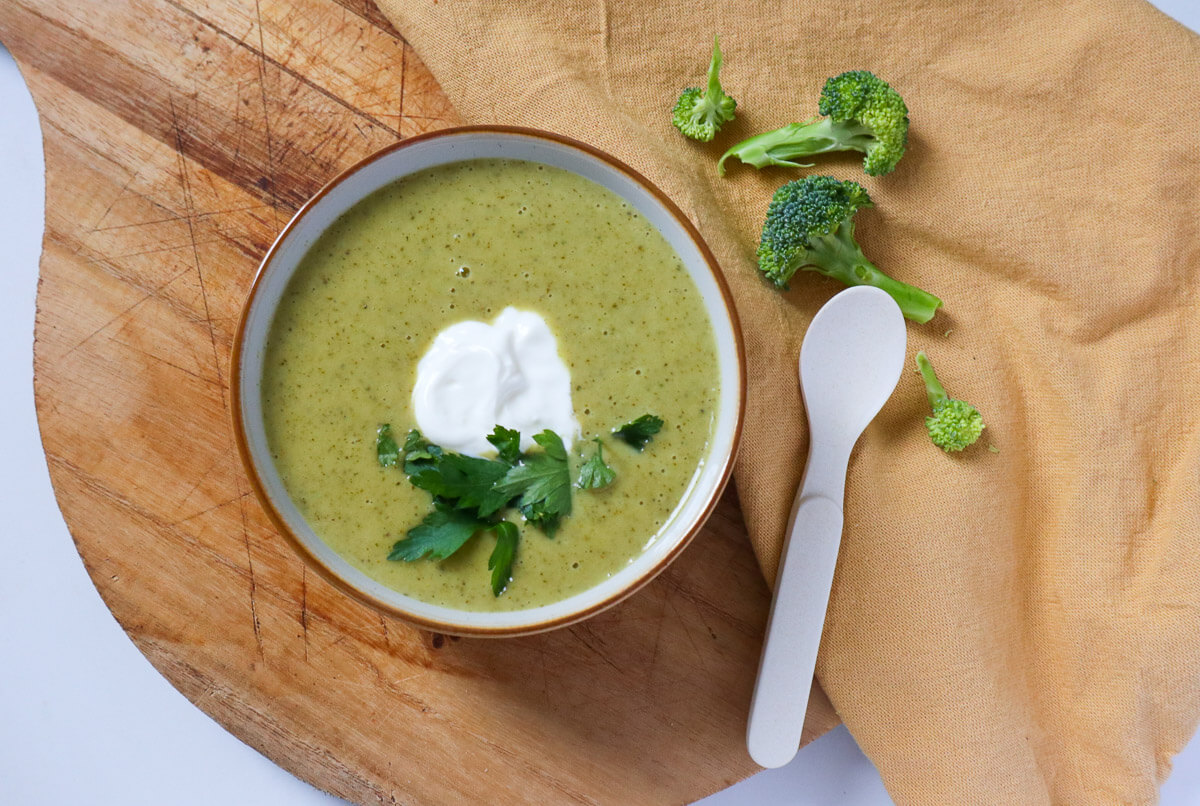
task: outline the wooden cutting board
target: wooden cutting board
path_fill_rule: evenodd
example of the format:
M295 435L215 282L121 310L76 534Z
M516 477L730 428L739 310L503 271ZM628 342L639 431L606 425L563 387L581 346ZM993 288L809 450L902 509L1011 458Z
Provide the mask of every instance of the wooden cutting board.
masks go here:
M755 770L743 747L744 723L769 599L730 493L705 531L671 568L628 602L575 627L521 640L460 640L420 631L353 602L307 571L264 517L239 466L229 427L228 382L231 339L249 282L270 241L299 205L335 173L397 138L456 123L455 113L413 51L368 0L7 0L0 7L0 38L18 60L41 113L47 171L47 220L38 299L35 353L36 399L47 459L61 508L92 579L115 616L148 659L196 705L277 763L324 790L358 803L686 803L726 786ZM823 697L809 713L809 739L837 721Z

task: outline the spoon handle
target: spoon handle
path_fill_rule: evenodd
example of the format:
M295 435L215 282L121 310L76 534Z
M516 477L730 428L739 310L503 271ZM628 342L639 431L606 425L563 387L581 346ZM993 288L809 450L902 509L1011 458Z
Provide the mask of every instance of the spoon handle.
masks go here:
M821 462L810 452L808 467L796 497L776 579L775 590L747 727L747 745L751 758L762 767L779 767L789 762L798 750L840 544L843 524L842 495L836 500L825 493L844 490L845 462L841 461L840 480L837 476L838 459L827 456Z

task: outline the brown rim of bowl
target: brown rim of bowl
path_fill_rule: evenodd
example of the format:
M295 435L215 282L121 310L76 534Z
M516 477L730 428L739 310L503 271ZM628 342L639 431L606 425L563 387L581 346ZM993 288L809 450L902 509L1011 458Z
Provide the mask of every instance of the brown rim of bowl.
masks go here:
M381 149L339 173L304 203L284 226L261 261L241 311L231 358L231 411L238 452L257 499L280 534L309 567L343 593L386 614L433 631L464 636L493 637L514 637L539 633L581 621L619 603L652 581L689 545L708 520L727 485L740 445L746 406L746 358L739 318L727 283L711 250L685 214L656 186L632 167L587 143L540 129L498 125L475 125L443 129L416 135ZM524 627L487 628L448 623L417 617L369 594L349 583L315 556L294 533L270 500L251 455L243 424L241 369L244 338L248 314L259 293L261 280L280 246L311 208L350 175L393 152L430 139L451 137L466 134L506 134L547 140L579 150L619 170L649 192L674 217L698 249L715 279L732 326L738 364L738 410L731 449L721 470L720 478L699 517L670 553L638 580L610 597L576 613Z

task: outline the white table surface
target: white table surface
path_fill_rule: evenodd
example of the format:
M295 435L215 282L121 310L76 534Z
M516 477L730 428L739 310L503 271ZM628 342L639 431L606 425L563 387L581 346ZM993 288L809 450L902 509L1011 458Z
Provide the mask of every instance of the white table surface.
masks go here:
M63 804L187 806L243 804L305 806L343 802L300 782L231 735L178 694L142 657L108 611L87 576L54 499L36 425L32 389L32 340L37 269L43 225L44 173L41 143L33 104L10 56L0 49L0 239L5 255L0 279L0 503L0 805L51 806ZM887 806L891 802L875 769L843 726L805 748L787 768L764 772L700 802L705 806L820 806ZM1200 738L1195 738L1177 758L1175 770L1162 789L1163 806L1200 805ZM1200 3L1195 0L1155 0L1158 7L1195 30L1200 30Z

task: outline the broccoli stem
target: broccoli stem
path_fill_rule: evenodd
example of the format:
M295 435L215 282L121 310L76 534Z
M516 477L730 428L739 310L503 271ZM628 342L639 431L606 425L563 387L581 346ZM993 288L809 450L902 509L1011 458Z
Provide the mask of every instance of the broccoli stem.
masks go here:
M708 72L708 83L705 98L711 102L722 97L724 92L719 80L719 73L723 59L719 46L719 39L717 35L714 35L714 42L713 51Z
M853 221L847 221L826 236L809 237L811 266L821 273L839 281L848 286L865 285L873 286L886 292L896 301L905 317L918 323L926 323L933 317L942 303L939 298L914 286L896 280L885 274L866 258L854 238Z
M719 127L721 122L720 113L721 100L726 96L719 80L719 73L723 59L719 46L719 39L714 35L714 46L709 68L707 89L696 104L690 115L690 120L695 126L706 122L711 123Z
M916 362L920 373L924 381L930 405L936 411L938 405L950 398L934 372L931 362L922 350L916 356Z
M690 114L690 120L694 125L699 125L705 122L716 123L719 127L720 121L715 119L720 113L720 100L725 96L719 80L719 71L722 64L722 56L719 46L718 38L714 35L714 42L713 51L707 75L708 79L707 90L696 103Z
M922 324L931 320L942 303L940 299L918 288L894 279L885 274L864 258L861 263L854 266L852 270L857 281L847 285L871 285L888 293L898 304L904 316L909 319Z
M856 150L864 152L872 138L871 131L854 121L836 122L829 118L821 118L805 123L794 123L776 130L753 136L731 147L718 161L718 172L723 176L725 159L735 156L744 163L760 168L767 166L808 167L812 165L795 162L796 158L834 151Z

